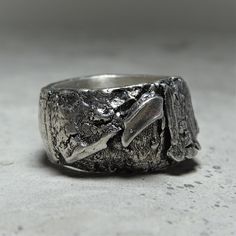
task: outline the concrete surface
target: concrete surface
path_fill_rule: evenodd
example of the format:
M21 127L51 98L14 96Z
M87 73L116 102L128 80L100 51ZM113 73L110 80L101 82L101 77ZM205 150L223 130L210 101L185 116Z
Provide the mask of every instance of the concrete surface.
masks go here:
M236 36L231 34L191 34L173 35L165 33L153 36L149 35L137 37L105 39L59 33L50 35L38 34L27 35L23 33L7 32L0 34L0 189L0 236L22 235L26 236L41 235L102 235L131 235L135 236L174 235L198 235L202 236L215 235L236 235L236 121ZM187 80L192 92L194 107L201 131L199 140L203 148L195 160L186 162L175 168L161 173L130 176L77 176L54 168L47 163L39 135L37 120L39 89L47 83L74 76L101 73L105 72L164 74L180 74Z

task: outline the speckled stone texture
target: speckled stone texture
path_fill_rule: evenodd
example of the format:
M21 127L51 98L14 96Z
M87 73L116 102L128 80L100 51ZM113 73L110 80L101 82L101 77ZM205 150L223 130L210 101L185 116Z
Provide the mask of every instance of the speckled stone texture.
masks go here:
M0 35L0 186L0 236L47 236L71 236L102 236L107 235L118 236L179 236L210 236L235 235L236 209L236 144L236 69L236 36L232 34L187 33L150 35L124 40L116 38L104 41L93 37L86 38L66 33L48 36L42 33L28 36L22 33L7 32ZM194 110L200 127L199 139L202 149L196 158L182 163L176 168L156 174L140 175L122 175L97 177L91 176L77 176L60 169L53 168L48 164L38 129L38 100L40 88L49 83L79 75L98 74L106 72L116 73L121 72L125 73L150 74L178 74L183 76L191 89Z

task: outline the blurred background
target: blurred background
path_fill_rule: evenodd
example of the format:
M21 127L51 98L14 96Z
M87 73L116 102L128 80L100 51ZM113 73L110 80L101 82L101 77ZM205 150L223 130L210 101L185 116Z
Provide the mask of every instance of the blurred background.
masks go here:
M0 0L0 164L0 235L73 235L133 235L137 236L172 235L202 235L235 235L236 207L235 195L236 137L236 0L58 0ZM40 89L49 83L72 77L101 73L125 73L167 75L180 75L185 79L190 87L196 116L201 130L199 137L202 149L193 165L181 167L180 171L159 174L132 177L86 178L71 178L49 167L45 160L45 156L38 130L38 102Z
M65 29L79 32L83 31L88 33L97 34L122 34L126 33L131 34L139 33L149 31L155 32L161 29L176 30L185 29L193 31L199 30L222 31L235 31L236 24L235 19L235 10L236 4L234 0L209 0L205 1L185 0L174 1L172 0L148 0L144 1L128 0L122 0L118 1L110 0L102 0L98 1L90 0L61 0L49 1L43 0L39 1L31 0L1 0L0 14L1 26L5 27L38 29L57 30Z
M15 75L26 80L40 79L43 83L80 75L109 72L120 73L138 73L182 75L196 86L215 88L219 85L210 83L213 80L232 91L232 86L222 81L222 77L226 77L230 80L235 77L235 64L236 0L208 0L204 1L188 0L147 0L143 1L129 0L76 0L57 0L51 1L43 0L39 1L33 0L0 0L0 67L2 78L12 79Z

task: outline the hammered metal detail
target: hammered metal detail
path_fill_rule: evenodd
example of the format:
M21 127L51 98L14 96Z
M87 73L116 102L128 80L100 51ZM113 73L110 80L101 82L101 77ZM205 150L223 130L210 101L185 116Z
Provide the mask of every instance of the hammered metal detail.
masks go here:
M115 88L96 89L62 88L50 85L42 89L40 97L40 122L41 132L49 158L52 162L71 167L78 170L94 172L113 172L122 170L143 171L151 171L158 170L188 158L195 156L200 146L196 138L199 130L194 115L189 91L187 86L183 79L174 77L170 77L166 79L161 79L154 83L146 83L130 86Z

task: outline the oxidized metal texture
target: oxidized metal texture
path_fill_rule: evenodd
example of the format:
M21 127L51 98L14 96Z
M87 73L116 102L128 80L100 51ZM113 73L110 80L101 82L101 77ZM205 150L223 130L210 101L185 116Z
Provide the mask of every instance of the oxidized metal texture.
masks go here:
M195 119L188 87L182 78L169 77L138 76L102 75L93 77L80 78L49 85L41 90L40 101L40 129L49 159L53 162L79 170L93 172L113 172L122 170L139 171L155 171L192 157L196 155L197 151L200 147L196 138L199 130ZM115 79L114 87L106 88L106 85L101 88L90 85L90 80L103 81L103 78L110 83ZM116 86L117 80L126 79L131 83L141 78L145 81L134 85L124 85ZM89 84L88 88L83 85Z

